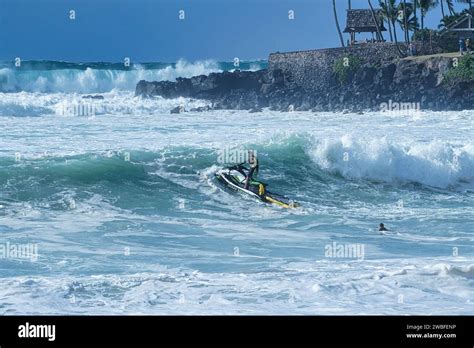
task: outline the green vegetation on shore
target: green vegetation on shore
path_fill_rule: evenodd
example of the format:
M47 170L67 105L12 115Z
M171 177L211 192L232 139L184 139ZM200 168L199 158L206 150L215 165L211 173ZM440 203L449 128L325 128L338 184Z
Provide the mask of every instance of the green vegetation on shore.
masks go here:
M454 84L458 82L474 81L474 55L469 54L460 58L456 66L454 66L446 72L445 77L445 82L449 84Z
M388 40L395 43L398 49L401 58L406 57L409 52L405 52L405 48L398 44L403 42L406 46L413 42L417 42L428 43L432 46L437 46L444 52L453 52L459 50L459 42L458 33L442 31L467 14L474 15L474 0L378 0L378 5L383 22L386 26L389 36ZM439 8L440 21L437 29L430 29L425 26L425 21L427 13ZM336 1L333 0L333 12L335 19L335 23L341 44L341 48L345 46L343 34L339 25L338 15L336 9ZM375 21L377 28L377 41L385 41L379 27ZM367 1L374 20L377 15L372 3ZM455 2L463 5L459 12L456 11ZM348 0L347 10L352 10L352 5L351 0ZM404 37L399 37L400 29Z
M346 83L349 79L361 66L363 62L359 57L351 55L347 56L349 57L344 57L339 59L335 61L333 67L333 71L339 84L342 85Z

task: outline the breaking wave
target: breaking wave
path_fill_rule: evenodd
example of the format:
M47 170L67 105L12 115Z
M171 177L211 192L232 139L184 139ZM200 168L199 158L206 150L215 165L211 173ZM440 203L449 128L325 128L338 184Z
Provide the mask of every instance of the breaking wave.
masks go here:
M135 64L127 68L121 63L92 63L40 62L23 62L21 67L17 68L11 64L0 64L0 92L21 92L19 91L50 93L56 92L75 93L102 93L111 91L115 89L124 90L134 90L136 85L140 80L159 81L168 80L172 81L179 77L187 78L195 76L236 69L232 63L222 62L217 62L213 60L198 61L191 63L180 59L177 63L153 63ZM263 60L253 62L242 62L240 68L244 70L257 70L263 68L266 64Z

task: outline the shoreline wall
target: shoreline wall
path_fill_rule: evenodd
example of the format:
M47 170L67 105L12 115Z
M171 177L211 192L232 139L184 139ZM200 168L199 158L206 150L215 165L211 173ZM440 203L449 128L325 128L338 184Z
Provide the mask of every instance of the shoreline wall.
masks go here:
M322 91L327 88L328 81L332 78L334 62L339 59L350 56L355 56L360 58L364 64L381 65L399 58L399 53L395 43L387 42L378 42L374 43L363 43L347 47L332 48L303 51L276 53L270 53L268 60L268 72L279 70L284 72L286 83L294 85L294 87L300 87L308 91ZM414 44L417 52L421 54L430 54L439 50L419 42ZM405 44L400 43L399 46L402 52L406 52L407 48Z
M203 111L213 109L250 110L254 113L268 106L271 110L324 111L353 111L357 112L369 110L379 111L386 103L418 105L421 110L464 110L473 108L474 92L474 81L462 79L445 83L445 73L453 67L453 56L443 56L414 57L409 59L398 59L398 49L392 43L376 43L342 48L270 54L268 70L223 72L186 78L179 78L174 82L168 81L154 82L140 81L136 86L136 96L152 97L157 96L168 98L187 97L206 100L210 103ZM354 55L361 58L361 65L345 77L345 81L338 80L338 76L333 71L334 63L338 58Z

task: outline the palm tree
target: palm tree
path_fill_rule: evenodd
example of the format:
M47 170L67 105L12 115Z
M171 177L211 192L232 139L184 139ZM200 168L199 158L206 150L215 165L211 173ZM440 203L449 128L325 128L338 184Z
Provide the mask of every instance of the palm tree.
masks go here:
M467 9L466 9L458 13L454 13L454 15L448 15L441 19L440 23L438 26L439 29L444 29L448 27L451 24L460 18L464 15L471 12Z
M403 23L402 28L404 29L405 35L405 40L408 45L410 40L409 41L408 28L408 20L407 22L408 12L406 0L403 0Z
M379 26L378 19L376 15L372 5L371 0L368 0L368 3L371 11L372 17L374 21L376 27L377 33L377 37L379 41L383 41L384 40Z
M333 5L333 9L336 25L339 37L340 38L341 46L344 47L344 42L341 30L339 24L337 13L336 5L335 0L332 1Z
M450 15L454 15L455 13L454 7L454 3L453 0L443 0L446 1L447 6L450 13Z
M446 17L445 16L444 5L444 0L440 0L441 10L442 14L442 18Z
M407 3L406 0L403 0L403 3L398 6L396 11L403 14L403 19L397 16L397 20L401 28L404 30L406 43L409 44L410 40L409 32L414 31L417 26L417 22L415 20L413 7L411 3Z
M417 9L418 1L420 0L413 0L414 15L415 21L415 22L419 21L417 19ZM417 28L415 28L414 31L415 34L417 29Z
M392 29L391 25L390 16L388 12L389 10L388 1L386 0L379 0L379 5L381 9L381 12L383 20L387 22L388 26L389 35L390 37L390 41L393 42L393 38Z
M432 9L438 5L439 0L419 0L419 4L421 12L421 29L424 29L424 19L428 11Z
M468 4L469 6L469 10L472 10L473 0L457 0L457 2L465 4Z
M448 26L459 18L459 15L455 14L457 15L448 15L441 19L439 26L438 24L438 29L444 29L448 27Z
M387 0L383 2L385 3L380 2L381 7L382 9L382 13L383 15L391 25L390 27L392 32L393 29L393 38L400 56L402 57L405 56L405 55L400 48L398 40L396 28L396 24L399 19L398 18L399 7L396 3L396 0Z

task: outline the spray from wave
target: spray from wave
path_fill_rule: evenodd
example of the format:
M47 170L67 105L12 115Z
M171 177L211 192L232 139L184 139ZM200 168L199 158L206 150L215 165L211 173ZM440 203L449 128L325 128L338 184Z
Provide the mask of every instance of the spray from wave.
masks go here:
M168 80L172 81L179 77L187 78L199 75L207 75L213 72L236 69L232 63L218 62L211 60L199 61L192 63L180 59L177 63L153 63L135 64L127 69L123 64L113 63L81 63L51 62L23 62L21 67L17 68L9 64L0 64L0 92L31 92L52 93L56 92L75 93L102 93L109 92L115 89L133 91L139 80L159 81ZM265 62L261 61L241 63L241 70L257 70L265 67Z
M393 183L400 182L412 182L438 188L447 188L461 183L474 184L474 147L472 143L457 145L437 140L426 143L403 144L390 142L387 138L375 139L355 139L347 135L339 139L331 140L326 139L317 143L310 151L310 157L323 169L350 179L366 179L376 181Z
M264 164L262 175L272 186L284 192L294 192L299 187L306 187L305 192L312 197L320 196L321 185L331 182L338 182L342 179L385 182L395 186L409 182L431 187L447 189L454 188L461 184L474 185L474 146L468 144L461 146L435 141L425 144L413 144L391 143L385 139L365 141L361 139L354 140L350 138L314 140L310 137L293 136L276 142L252 145L262 157ZM172 197L178 193L185 187L196 187L199 174L218 164L218 150L211 148L197 148L193 146L166 146L160 151L123 151L107 153L87 153L70 157L43 155L36 158L22 158L21 162L16 162L14 157L0 157L0 186L5 193L19 190L24 193L49 188L54 192L60 187L64 190L69 190L81 185L100 185L106 193L117 188L123 189L122 185L133 187L144 184L163 188L162 195L167 194ZM127 153L130 161L126 161Z

